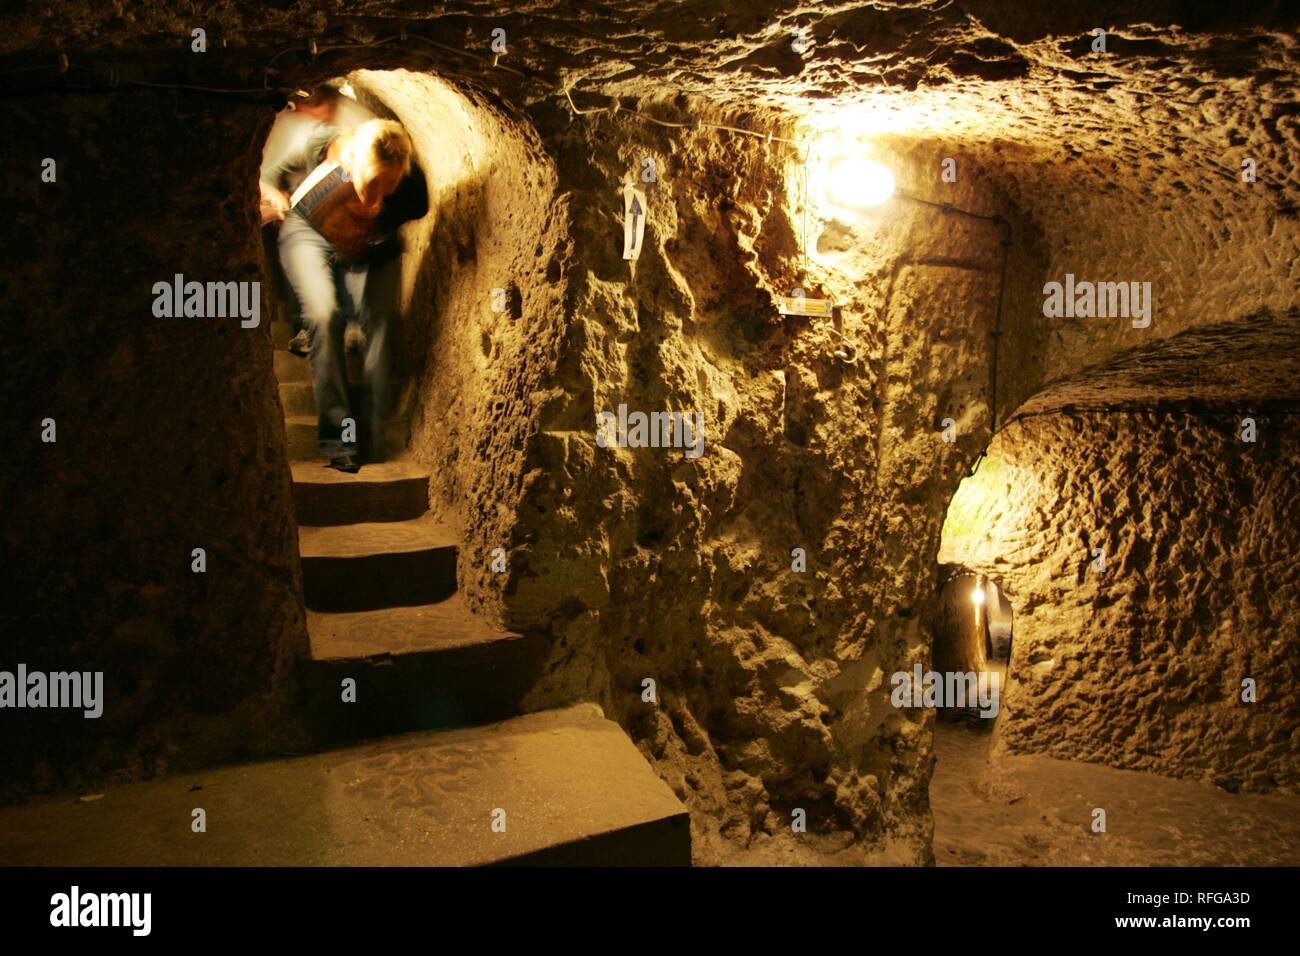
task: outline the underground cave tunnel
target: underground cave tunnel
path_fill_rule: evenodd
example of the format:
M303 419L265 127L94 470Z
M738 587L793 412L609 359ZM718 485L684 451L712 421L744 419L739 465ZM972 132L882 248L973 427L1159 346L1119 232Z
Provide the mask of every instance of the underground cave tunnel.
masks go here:
M766 5L729 12L669 1L533 16L489 2L415 18L380 0L354 19L307 0L297 13L231 5L212 15L202 52L178 13L148 2L130 19L85 7L61 35L62 62L31 14L0 40L8 151L3 402L19 464L0 473L9 586L0 674L0 863L463 865L495 863L762 865L1250 865L1300 862L1300 711L1296 710L1300 430L1295 17L1270 6L1221 13L1166 4L1027 11L1015 3ZM983 709L920 693L929 674L996 689ZM196 788L221 830L206 843L167 841L166 820L190 833ZM230 283L261 309L211 314L213 289ZM351 231L331 239L327 217L341 208Z

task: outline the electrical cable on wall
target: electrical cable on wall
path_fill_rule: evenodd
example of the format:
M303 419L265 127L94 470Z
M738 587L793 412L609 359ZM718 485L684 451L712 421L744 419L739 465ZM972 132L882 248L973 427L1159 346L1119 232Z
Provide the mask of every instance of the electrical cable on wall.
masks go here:
M285 48L272 56L263 67L264 75L270 75L274 70L274 63L289 52L305 52L314 57L320 54L341 50L374 48L396 42L419 41L450 53L477 61L489 70L502 70L527 79L529 75L515 68L499 63L499 57L489 60L471 51L457 48L403 29L401 33L367 42L318 46L313 38L306 50L297 46ZM275 88L265 84L261 87L228 88L193 84L135 80L116 81L116 68L110 70L110 82L107 88L140 87L185 90L231 95L261 95L270 92L279 92L288 95L290 90ZM61 75L73 69L92 74L96 72L93 68L70 62L66 54L60 53L56 63L49 65L39 64L0 71L0 76L49 70Z
M729 125L705 121L679 122L660 119L636 109L625 109L616 100L612 106L580 108L573 101L570 87L564 87L563 94L573 116L624 112L665 128L696 130L713 129L803 148L802 281L806 282L808 273L808 162L811 146L809 142ZM991 334L994 339L990 364L990 438L997 430L997 375L1002 313L1009 248L1011 244L1011 225L1004 217L979 214L944 203L937 203L900 191L897 195L906 200L940 210L1000 224L1007 228L994 328ZM499 63L499 56L490 61L470 51L452 47L403 29L400 33L368 42L319 46L313 38L306 52L313 56L343 50L372 48L399 42L418 41L448 52L478 61L488 69L499 69L527 78L527 74ZM269 92L278 92L287 97L291 91L264 86L259 88L217 87L194 84L156 82L147 80L120 79L114 67L109 76L109 89L129 87L188 90L226 95L263 95ZM60 53L56 64L27 66L1 71L1 76L51 69L60 75L73 70L94 74L93 68L70 62L66 54ZM856 364L859 352L856 344L829 323L825 326L845 344L846 350L837 349L834 354L848 364ZM289 47L273 55L264 65L264 75L269 76L279 58L303 48ZM987 447L974 464L973 473L986 453Z
M1010 221L1000 214L988 215L965 210L948 203L939 203L899 190L897 194L902 199L947 213L961 215L978 220L993 223L1005 228L1006 234L1001 244L1003 250L993 328L990 333L993 343L990 351L989 416L989 439L968 471L968 475L974 475L987 454L989 445L997 431L998 358L1002 333L1002 320L1006 279L1010 250L1013 243L1013 230Z
M706 128L722 130L763 139L770 143L775 142L796 146L806 145L803 142L758 131L704 121L685 123L662 120L635 109L627 109L618 105L595 107L580 110L573 101L570 88L565 87L562 91L572 112L576 115L584 116L608 112L623 112L663 127L693 130Z
M802 252L801 281L806 283L808 272L808 219L809 203L808 166L811 144L808 140L800 141L738 127L701 121L686 123L662 120L639 111L621 108L617 101L611 106L580 109L573 102L569 88L564 88L563 93L573 114L583 116L602 113L626 113L663 127L692 130L705 129L716 129L763 139L768 143L777 142L788 145L804 147L801 163L802 179ZM832 354L849 365L856 365L859 354L859 347L830 323L824 323L813 328L825 328L840 339L846 348L836 349Z

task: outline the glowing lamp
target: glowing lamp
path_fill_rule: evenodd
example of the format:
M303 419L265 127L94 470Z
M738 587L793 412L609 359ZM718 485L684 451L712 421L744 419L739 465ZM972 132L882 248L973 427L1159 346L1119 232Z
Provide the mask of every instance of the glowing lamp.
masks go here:
M851 209L862 209L877 206L889 199L895 192L895 177L890 170L880 164L864 159L843 157L832 162L827 170L828 180L827 196L831 203L842 208Z
M984 605L986 601L986 593L982 587L978 586L971 591L971 599L973 604L978 607Z

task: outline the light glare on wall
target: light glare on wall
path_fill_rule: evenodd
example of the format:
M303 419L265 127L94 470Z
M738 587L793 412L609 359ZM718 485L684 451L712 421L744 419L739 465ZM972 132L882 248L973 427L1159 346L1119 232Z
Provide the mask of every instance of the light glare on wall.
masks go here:
M976 586L971 593L971 599L973 604L978 607L985 604L987 597L984 589L980 586Z
M854 157L842 157L829 164L827 196L831 204L848 209L863 209L877 206L889 199L895 192L895 178L890 170L878 163Z

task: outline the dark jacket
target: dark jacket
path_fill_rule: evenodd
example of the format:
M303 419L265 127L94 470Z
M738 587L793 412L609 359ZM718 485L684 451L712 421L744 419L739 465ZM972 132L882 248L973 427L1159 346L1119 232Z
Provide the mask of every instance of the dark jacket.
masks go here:
M364 258L373 263L403 253L404 247L398 230L404 223L421 218L428 213L428 188L424 173L413 158L410 170L393 193L385 199L376 222L377 238ZM262 180L291 195L323 161L330 143L342 132L338 127L323 124L311 133L302 148L292 152L262 171Z

